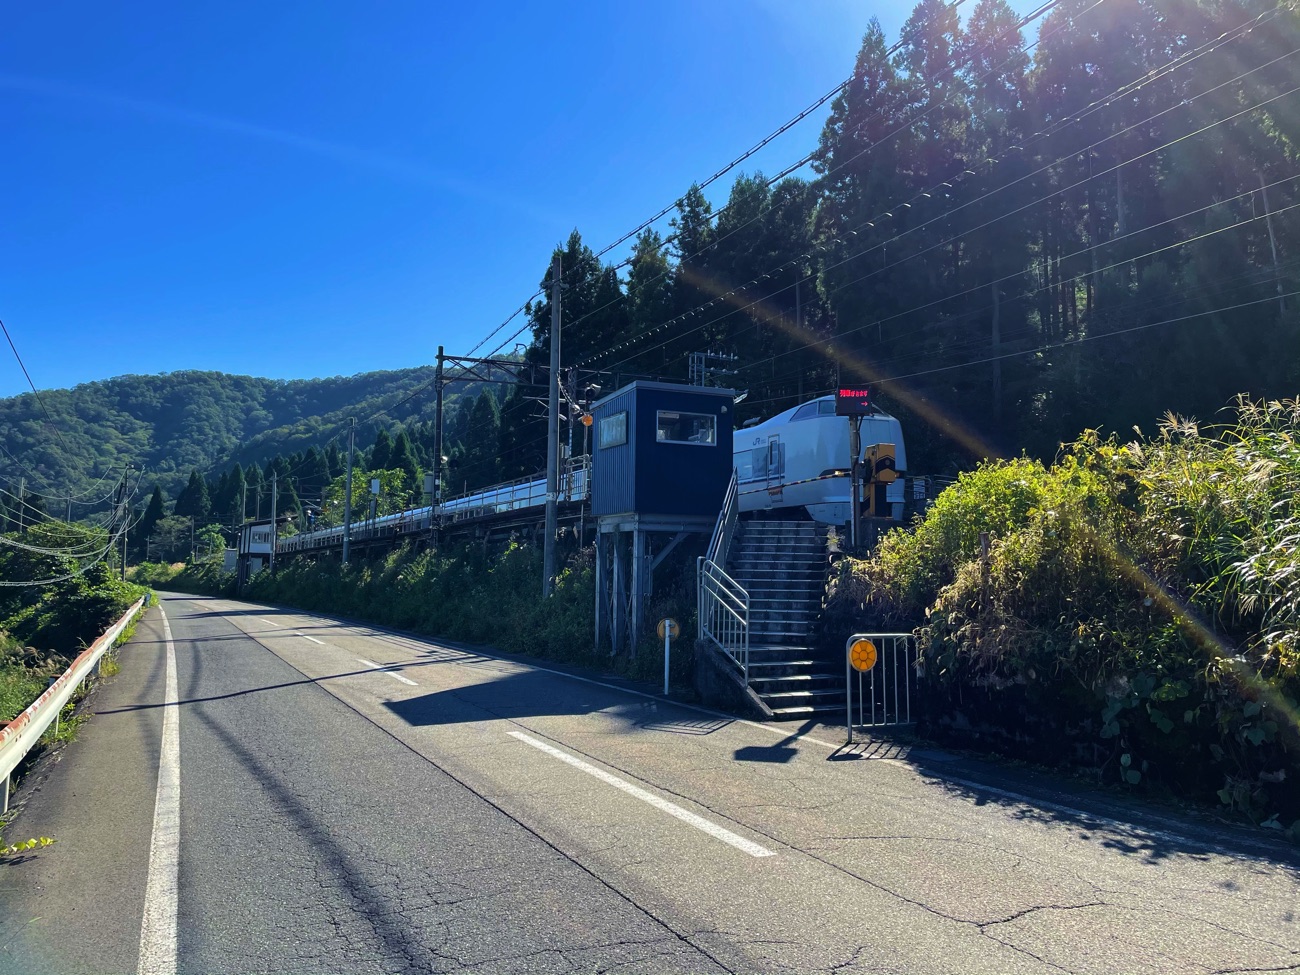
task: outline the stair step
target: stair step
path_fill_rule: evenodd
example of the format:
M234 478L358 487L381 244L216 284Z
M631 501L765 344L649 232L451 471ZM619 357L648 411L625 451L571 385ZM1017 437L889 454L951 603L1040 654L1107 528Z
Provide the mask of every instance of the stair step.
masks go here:
M838 681L840 685L837 689L839 693L844 693L843 683L845 677L818 673L801 673L783 676L754 677L749 680L751 684L784 682L791 681L808 682L820 680L827 681Z
M764 700L773 699L785 700L802 699L810 699L814 697L822 698L834 695L845 696L843 686L824 690L806 689L760 693L760 695Z
M825 713L833 711L843 711L843 706L828 705L783 707L771 709L774 716L777 720L793 719L810 716L820 713Z

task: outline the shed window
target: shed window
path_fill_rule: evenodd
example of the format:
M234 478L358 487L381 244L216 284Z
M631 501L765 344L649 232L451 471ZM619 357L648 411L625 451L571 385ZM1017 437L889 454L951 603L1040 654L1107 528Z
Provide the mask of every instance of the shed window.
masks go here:
M598 443L599 448L609 448L627 443L627 411L622 411L601 419L599 424Z
M716 444L716 417L710 414L683 413L674 411L657 411L657 438L658 442L687 443L712 446Z

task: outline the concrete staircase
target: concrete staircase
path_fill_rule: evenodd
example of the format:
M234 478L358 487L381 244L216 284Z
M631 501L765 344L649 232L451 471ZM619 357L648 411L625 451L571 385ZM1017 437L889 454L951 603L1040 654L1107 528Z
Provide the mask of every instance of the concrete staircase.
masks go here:
M812 632L820 613L829 563L826 552L826 528L813 522L756 519L740 521L726 570L750 594L749 684L778 719L793 720L844 707L844 678L829 661L818 659Z

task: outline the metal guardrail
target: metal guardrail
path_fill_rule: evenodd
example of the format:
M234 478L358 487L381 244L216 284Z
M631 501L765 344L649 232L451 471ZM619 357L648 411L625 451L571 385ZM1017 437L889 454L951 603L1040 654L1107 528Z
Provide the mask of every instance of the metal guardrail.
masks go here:
M63 674L52 682L49 688L19 715L0 730L0 814L8 810L10 778L14 770L37 743L48 727L56 722L61 711L81 685L95 672L104 653L112 647L117 638L144 605L143 598L131 606L124 615L77 657Z
M856 728L896 727L912 724L911 702L917 673L914 635L910 633L858 633L846 640L845 662L846 672L846 723L847 741L852 744Z

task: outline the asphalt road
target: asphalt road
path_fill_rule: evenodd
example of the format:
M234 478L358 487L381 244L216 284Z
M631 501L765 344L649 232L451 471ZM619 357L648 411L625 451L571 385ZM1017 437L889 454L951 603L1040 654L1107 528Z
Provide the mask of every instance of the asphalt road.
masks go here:
M832 729L757 726L536 666L305 614L216 599L166 597L162 604L173 634L179 773L179 843L166 842L168 775L159 789L168 664L161 616L154 608L122 655L123 672L96 694L93 719L59 762L24 787L20 816L7 835L54 835L56 845L0 870L0 972L135 971L139 965L185 972L1225 972L1300 970L1300 877L1287 849L1215 835L1196 823L1117 820L1071 797L1029 798L952 757L877 744L842 748ZM170 863L174 873L174 949L158 940Z

